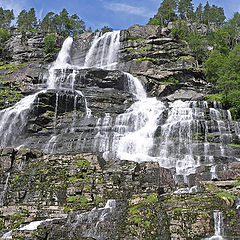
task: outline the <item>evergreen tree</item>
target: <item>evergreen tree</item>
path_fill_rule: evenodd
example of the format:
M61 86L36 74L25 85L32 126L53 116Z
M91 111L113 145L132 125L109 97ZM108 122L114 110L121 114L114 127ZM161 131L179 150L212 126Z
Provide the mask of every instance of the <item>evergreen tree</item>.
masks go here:
M18 27L23 30L31 30L36 29L37 25L37 21L35 13L35 9L33 8L31 8L28 13L25 9L21 11L19 15L18 14L17 25Z
M222 25L224 21L226 18L224 14L224 12L223 8L215 6L216 5L213 5L210 10L209 18L209 22L213 25L217 25L218 26Z
M73 14L70 18L70 25L71 27L70 34L73 36L83 33L86 29L85 22L79 18L77 14Z
M25 9L21 11L18 16L17 23L18 28L23 29L27 29L27 21L26 23L27 16L27 12Z
M101 31L103 34L107 32L112 32L113 30L111 27L105 26L102 28L101 27Z
M200 3L196 9L194 16L195 21L199 23L203 23L203 7L201 3Z
M41 31L48 32L48 33L52 33L56 32L56 27L53 20L54 19L54 15L56 15L52 12L50 12L45 15L47 16L45 16L40 24Z
M11 21L14 20L14 15L13 10L4 10L1 6L0 11L0 27L10 27Z
M31 8L27 14L27 20L26 18L27 25L27 29L29 30L36 29L37 25L37 19L35 13L35 9L33 8Z
M180 0L178 6L178 11L180 18L180 19L185 20L192 20L193 18L193 7L192 0Z
M209 27L210 23L210 14L211 8L208 2L207 2L205 6L204 5L203 18L203 23L208 25Z
M68 36L70 34L71 28L71 23L69 18L69 14L65 8L60 12L59 16L58 20L60 20L55 22L58 22L57 28L59 33L60 34L64 36Z
M5 19L4 24L6 27L10 27L11 23L11 21L15 19L14 15L13 10L5 10L5 14L4 15Z
M173 21L177 19L176 11L177 5L177 1L175 0L163 0L159 7L158 12L154 17L154 18L159 20L160 21L162 25L166 25L171 21Z

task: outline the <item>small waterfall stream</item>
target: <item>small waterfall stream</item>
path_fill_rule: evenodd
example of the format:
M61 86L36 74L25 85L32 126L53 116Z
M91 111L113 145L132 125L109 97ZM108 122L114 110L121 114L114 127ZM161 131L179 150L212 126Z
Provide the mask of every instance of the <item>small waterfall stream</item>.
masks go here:
M224 232L223 215L223 213L221 212L215 212L213 213L214 219L214 236L213 236L209 238L205 238L205 240L224 240L224 236L223 238Z

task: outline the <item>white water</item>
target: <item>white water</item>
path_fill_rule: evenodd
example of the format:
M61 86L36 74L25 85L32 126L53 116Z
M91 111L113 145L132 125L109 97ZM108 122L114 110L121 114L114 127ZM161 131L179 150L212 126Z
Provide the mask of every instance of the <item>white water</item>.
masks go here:
M0 194L0 206L3 206L4 204L5 196L7 191L9 178L10 176L10 171L7 175L7 176L2 192Z
M205 240L224 240L224 236L223 238L224 232L223 215L223 213L221 212L214 212L214 236L213 236L209 238L205 238Z
M37 230L38 226L39 226L45 223L50 222L59 218L55 218L53 219L49 219L38 221L34 221L22 227L20 227L14 230L24 231L25 230L32 231ZM12 239L12 234L13 230L10 231L4 234L1 238L4 239Z
M15 143L15 139L17 135L21 133L23 129L26 125L28 117L29 114L32 106L36 98L39 93L35 93L35 94L28 96L24 98L13 106L9 108L0 111L0 146L8 146Z
M116 66L118 62L118 53L120 45L120 31L116 31L112 32L109 32L99 37L99 35L96 35L90 48L85 58L85 62L83 68L89 68L93 67L105 69L115 69Z
M83 224L89 224L91 225L90 229L88 226L85 232L84 237L91 237L98 240L106 239L100 234L102 232L98 229L102 227L98 225L102 222L109 216L109 214L113 213L116 207L116 200L114 199L109 199L106 204L105 207L101 208L95 208L93 209L89 212L83 213L76 216L76 222L72 223L73 222L69 222L70 232L70 237L72 237L76 229Z

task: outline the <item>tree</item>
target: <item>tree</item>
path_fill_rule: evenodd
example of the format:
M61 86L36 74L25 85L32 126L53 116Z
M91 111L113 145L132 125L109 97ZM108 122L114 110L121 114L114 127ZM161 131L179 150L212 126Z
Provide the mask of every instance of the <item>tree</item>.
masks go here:
M26 29L27 28L26 24L27 26L26 22L27 16L27 12L25 9L21 11L18 16L17 23L18 28L22 29Z
M226 60L226 56L221 53L217 50L214 50L213 52L203 65L204 66L204 70L206 77L207 81L211 83L216 84L218 80L220 77L224 64Z
M178 6L178 11L180 18L180 19L185 20L192 20L193 18L193 7L192 0L180 0Z
M173 22L173 27L171 31L172 36L177 39L186 40L186 39L188 35L188 31L189 33L188 27L186 23L186 21L180 20Z
M149 23L148 21L147 25L152 25L156 26L161 25L161 21L159 19L152 17L154 18L150 18Z
M209 27L210 23L210 12L211 8L208 2L208 0L205 6L204 5L203 18L203 23L208 25Z
M215 6L214 4L210 9L209 17L209 21L212 25L216 25L218 26L222 25L224 21L226 18L224 14L224 12L223 8Z
M85 22L79 18L77 14L73 14L70 18L70 27L71 25L70 34L73 36L75 36L82 33L86 30Z
M27 20L26 18L27 25L27 29L29 30L36 29L37 25L37 19L35 13L35 9L33 8L31 8L27 14Z
M48 33L52 33L56 32L56 27L53 20L54 19L54 15L56 15L52 12L48 12L40 24L41 31L48 32Z
M199 23L203 23L203 7L201 3L200 3L196 9L194 16L195 21Z
M58 20L59 20L57 27L58 25L58 31L61 35L66 36L68 36L70 33L71 27L71 23L69 18L69 14L65 8L60 12L59 16Z
M234 47L238 42L240 35L240 13L236 12L233 17L233 18L229 20L226 24L224 24L223 28L227 33L228 31L229 37L229 42L228 42L231 49L235 48Z
M159 7L158 12L154 17L154 18L159 20L161 23L161 25L166 25L171 21L173 21L177 19L176 11L177 5L177 1L175 0L163 0Z
M4 10L1 6L0 11L0 27L10 27L11 21L14 20L14 15L13 10Z
M202 63L206 60L207 56L206 50L207 52L206 45L206 39L196 31L191 31L188 36L187 39L187 43L188 41L189 46L195 55L196 56L196 60L201 64Z
M105 26L102 28L101 27L101 31L103 34L107 32L112 32L113 30L111 27Z
M18 16L17 23L17 25L20 29L25 30L31 30L36 29L37 25L37 21L35 13L35 9L33 8L31 8L28 13L26 10L22 10Z

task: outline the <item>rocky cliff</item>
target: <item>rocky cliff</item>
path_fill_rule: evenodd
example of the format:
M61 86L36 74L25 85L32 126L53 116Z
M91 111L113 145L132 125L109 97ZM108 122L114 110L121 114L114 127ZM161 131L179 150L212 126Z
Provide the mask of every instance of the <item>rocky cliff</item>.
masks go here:
M40 33L14 31L4 52L11 63L1 65L1 108L10 107L24 97L43 89L36 97L26 119L20 115L15 120L10 114L8 121L17 123L10 128L10 135L15 137L8 138L7 130L1 138L2 145L21 146L18 150L11 147L2 147L0 158L0 206L0 228L2 235L8 236L12 235L13 239L174 239L200 239L214 235L214 212L222 212L226 239L236 239L240 236L239 227L240 202L239 187L240 166L238 161L239 155L239 125L231 120L228 112L218 103L203 102L205 95L213 91L210 85L205 82L203 74L198 68L193 55L186 43L172 38L170 28L134 25L120 34L120 51L117 70L105 70L97 68L56 70L55 75L59 88L47 89L46 84L50 76L48 61L55 56L45 56L43 49L44 34ZM107 158L103 156L111 148L104 146L115 137L119 129L125 129L124 114L134 102L139 102L131 90L131 83L127 74L122 71L131 73L141 79L149 96L154 96L161 100L163 104L154 135L154 147L151 153L152 158L164 154L163 149L167 142L169 155L179 166L175 167L160 167L157 162L136 162L117 159L115 155L108 154ZM71 64L81 66L95 35L87 32L75 38L71 50ZM174 129L173 125L168 125L171 118L177 115L179 119L175 131L166 139L166 129ZM182 162L177 160L189 155L189 165L181 166ZM194 118L188 119L191 124L182 126L189 114ZM59 38L56 47L60 47L63 41ZM133 118L128 119L128 125L137 120ZM22 132L15 130L23 125ZM185 130L179 134L178 129ZM184 100L179 103L174 100ZM140 115L140 119L146 116Z

